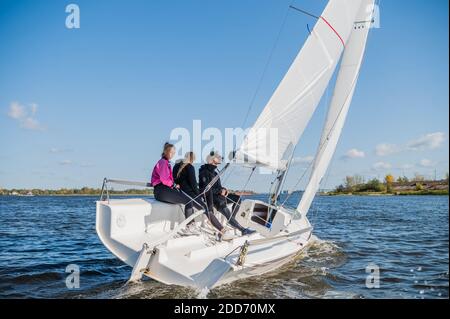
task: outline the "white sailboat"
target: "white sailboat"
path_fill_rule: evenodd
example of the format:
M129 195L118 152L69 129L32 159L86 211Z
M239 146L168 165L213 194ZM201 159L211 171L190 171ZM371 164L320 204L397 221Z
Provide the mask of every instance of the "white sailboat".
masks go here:
M245 165L259 166L278 171L278 183L270 203L254 200L244 200L235 217L241 225L255 229L256 233L245 236L236 236L230 241L218 241L202 210L185 220L182 206L166 204L152 199L110 199L108 195L108 183L115 182L126 184L126 182L104 179L104 189L107 194L97 201L96 216L96 229L99 237L108 250L124 262L133 267L130 280L138 280L144 275L163 283L200 288L210 288L250 276L260 275L273 270L288 262L302 251L310 242L313 229L306 216L334 153L350 106L361 66L372 19L374 0L330 0L301 50L234 157L234 163ZM279 204L277 200L295 148L323 95L338 65L341 60L333 96L307 187L296 210L286 208ZM257 133L261 130L276 129L276 151L267 152L268 140ZM201 235L183 236L181 232L193 218L201 231Z

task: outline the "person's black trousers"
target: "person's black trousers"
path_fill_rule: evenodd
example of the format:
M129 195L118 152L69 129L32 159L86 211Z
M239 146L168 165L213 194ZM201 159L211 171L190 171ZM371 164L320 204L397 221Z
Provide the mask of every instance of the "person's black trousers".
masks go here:
M158 185L154 187L154 195L156 200L172 204L181 204L185 205L185 217L188 218L194 213L194 207L198 210L204 210L209 219L215 228L220 231L224 228L214 215L213 213L209 213L206 205L203 201L201 197L195 199L195 202L187 196L194 198L197 196L194 194L189 193L184 194L180 191L162 184L158 184Z
M235 218L235 216L239 209L241 201L241 197L235 194L228 194L228 196L224 198L226 199L226 203L225 205L218 203L223 203L222 199L225 197L221 196L223 197L219 200L215 200L214 202L215 204L215 208L223 215L227 218L229 224L233 227L237 229L242 232L242 231L246 229L238 223ZM226 204L230 204L228 203L233 203L232 210L231 212L230 210Z
M232 213L234 218L240 207L241 201L241 196L237 195L233 193L229 193L226 197L227 204L231 203L233 204L232 209Z
M206 204L203 199L202 196L196 197L199 196L191 192L186 192L186 194L192 198L195 198L195 201L202 206L202 209L204 209L205 213L212 224L217 230L221 231L223 228L222 224L220 222L216 217L213 212L209 212L209 211ZM190 204L190 211L192 212L186 212L186 218L187 218L192 214L193 214L192 204Z
M154 196L156 200L172 204L180 204L185 205L185 217L187 218L193 214L193 206L198 210L206 209L206 205L205 207L193 201L187 196L180 191L162 184L158 184L158 185L154 187Z

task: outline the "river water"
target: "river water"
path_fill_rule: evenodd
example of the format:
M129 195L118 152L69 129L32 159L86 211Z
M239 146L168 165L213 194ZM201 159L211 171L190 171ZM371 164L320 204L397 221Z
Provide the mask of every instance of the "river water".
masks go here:
M131 270L106 250L95 233L95 197L0 197L0 298L244 298L449 298L449 200L447 196L370 197L336 197L320 196L316 198L309 216L314 228L315 239L313 244L293 262L276 271L260 277L247 279L214 289L205 294L193 289L169 286L148 279L135 285L126 283ZM80 288L71 290L66 287L67 265L76 265L80 270ZM380 269L379 288L369 289L366 284L368 272L376 266ZM299 199L292 198L290 204L294 205Z

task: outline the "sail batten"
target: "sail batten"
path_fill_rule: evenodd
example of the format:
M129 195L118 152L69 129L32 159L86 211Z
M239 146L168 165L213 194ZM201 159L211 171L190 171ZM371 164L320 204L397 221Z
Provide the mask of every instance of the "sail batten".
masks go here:
M371 22L372 19L367 19L367 14L371 15L371 7L373 10L374 0L364 0L360 6L357 18L355 21L368 20L364 28L355 28L352 32L342 58L341 64L332 98L318 149L316 154L310 179L297 209L302 214L307 214L317 191L318 191L322 180L328 168L337 146L348 112L355 90L364 54Z
M285 159L291 156L287 153L290 147L297 144L317 107L332 77L349 38L360 7L363 0L330 0L321 16L317 21L310 35L283 79L254 125L250 130L239 150L236 154L236 161L244 161L249 158L259 164L275 170L285 170L288 163Z

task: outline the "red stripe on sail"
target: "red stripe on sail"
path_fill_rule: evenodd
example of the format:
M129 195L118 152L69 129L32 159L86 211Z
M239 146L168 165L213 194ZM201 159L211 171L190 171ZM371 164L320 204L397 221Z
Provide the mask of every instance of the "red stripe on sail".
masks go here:
M334 28L324 17L320 16L320 17L333 31L338 37L340 40L343 46L345 47L345 44L341 36L340 35Z

